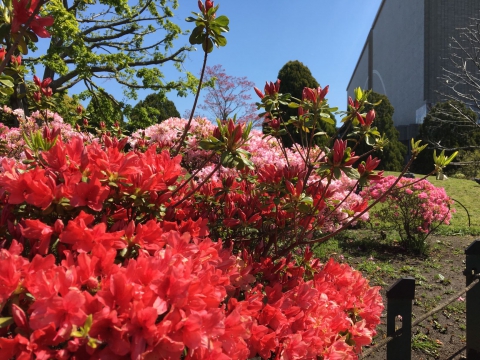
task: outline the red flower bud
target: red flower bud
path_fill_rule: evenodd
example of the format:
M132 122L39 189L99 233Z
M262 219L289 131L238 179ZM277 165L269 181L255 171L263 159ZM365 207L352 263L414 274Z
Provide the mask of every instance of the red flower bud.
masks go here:
M15 323L19 328L23 329L27 329L28 327L28 323L26 315L24 311L18 305L14 304L12 304L12 313L13 319Z
M110 138L110 137L105 135L103 138L105 146L108 147L112 147L113 144L111 139Z
M43 94L47 97L51 97L53 94L52 90L49 86L48 88L42 88L41 90Z
M265 94L270 95L270 96L275 94L279 92L280 80L277 79L277 80L275 83L271 82L270 83L266 82L265 89L264 87Z
M327 94L329 90L329 85L327 85L324 89L320 91L319 98L320 101L324 100L324 99ZM319 89L321 89L320 87Z
M0 50L0 61L3 61L7 52L6 49L2 47Z
M361 114L357 112L356 114L355 114L358 120L362 126L366 124L365 123L364 119Z
M288 192L289 193L293 195L297 194L296 193L295 188L291 182L287 180L285 180L285 185Z
M63 221L59 219L57 219L54 224L54 229L55 233L59 234L63 231L64 227Z
M117 148L120 150L122 150L125 146L127 143L129 138L128 137L124 137L121 141L118 142L118 144Z
M278 130L280 127L280 121L277 119L272 119L270 122L271 127L275 130Z
M52 134L52 138L54 138L60 135L61 132L61 128L59 127L54 127L53 130Z
M105 122L101 121L100 124L99 123L101 129L105 129L106 127L106 126Z
M214 2L210 0L206 0L205 5L205 9L207 13L214 5Z
M133 236L135 228L135 224L133 220L129 222L125 230L125 236L129 239L131 239Z
M233 133L235 129L235 124L233 120L231 119L229 119L227 125L228 132L230 135L233 134Z
M25 151L25 155L28 160L33 160L34 158L33 152L30 149L26 148L25 148L24 153Z
M260 98L261 99L263 99L265 95L261 92L261 90L256 87L254 87L254 89L256 93Z
M305 87L302 92L302 99L304 100L308 100L312 102L316 102L316 95L315 90L307 87Z
M22 62L21 56L20 55L16 57L12 55L11 58L11 63L15 66L20 66Z
M83 107L80 105L78 105L76 109L77 114L80 115L83 113Z
M41 86L42 80L41 82L40 78L35 75L34 76L34 82L37 86L41 87Z
M203 13L205 13L205 9L202 1L200 0L198 0L198 6L199 10Z
M220 140L222 136L221 135L220 129L217 127L213 130L213 134L212 135L216 138Z
M235 180L235 177L233 176L228 176L225 180L224 182L225 186L229 188L230 187L232 186Z
M35 101L37 102L37 103L41 101L41 98L42 96L40 92L34 92L33 96Z
M88 120L85 118L83 118L83 124L84 126L88 126Z
M365 121L365 125L370 126L373 122L376 116L375 110L373 109L367 113Z
M43 131L43 135L44 139L52 140L51 139L51 133L50 129L46 126L45 126Z
M44 88L48 87L52 81L53 80L49 77L47 78L45 78L42 82L41 87Z
M280 84L281 80L280 79L276 79L278 80L275 82L275 90L277 94L279 92Z

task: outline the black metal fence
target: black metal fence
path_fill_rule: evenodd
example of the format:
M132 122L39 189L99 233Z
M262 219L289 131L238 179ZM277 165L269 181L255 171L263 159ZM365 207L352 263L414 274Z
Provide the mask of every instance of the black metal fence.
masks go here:
M475 240L465 251L466 258L464 274L466 277L466 288L460 292L454 295L426 314L425 314L412 323L412 303L415 297L415 279L410 277L401 278L387 290L387 338L380 341L373 347L364 352L362 358L368 358L369 355L385 345L387 346L386 357L387 360L411 360L411 354L412 328L442 309L462 295L466 292L466 348L467 360L480 360L480 246L480 240ZM402 325L401 329L396 329L395 319L399 316L402 318Z

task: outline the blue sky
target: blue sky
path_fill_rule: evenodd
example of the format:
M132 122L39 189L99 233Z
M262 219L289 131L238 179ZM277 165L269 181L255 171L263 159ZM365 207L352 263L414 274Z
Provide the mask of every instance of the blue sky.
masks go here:
M329 104L345 111L347 97L346 88L382 0L296 0L242 0L221 0L214 3L221 4L217 15L226 15L230 20L230 32L226 34L228 46L213 51L209 56L208 65L221 64L229 75L246 77L262 89L266 81L275 81L279 71L285 63L291 60L299 60L310 69L313 75L322 86L330 85ZM192 29L194 24L185 22L185 18L191 15L191 11L198 11L196 0L180 0L180 5L175 14L174 21L184 29ZM189 53L183 67L199 77L203 57L203 53L200 47L196 52ZM193 101L193 95L186 98L181 98L170 92L168 98L173 101L181 115L191 108ZM122 100L122 89L115 83L99 84ZM180 75L176 70L169 67L161 67L167 80L177 79ZM181 46L188 43L188 35L177 40L176 45ZM139 101L152 91L139 92ZM71 95L84 89L76 87L70 90ZM252 99L257 102L257 98L252 88ZM129 101L133 106L137 101Z
M330 105L345 110L347 97L346 88L382 0L367 0L363 1L349 0L300 0L294 1L280 0L240 1L224 0L214 2L221 5L217 14L229 16L230 22L230 32L226 35L228 43L226 47L214 50L209 57L209 65L221 64L229 75L246 77L262 89L266 81L274 81L283 65L290 60L299 60L310 69L313 75L322 86L331 85L328 97ZM203 54L200 48L196 53L190 54L184 67L195 74L199 74ZM169 98L174 101L181 115L191 106L193 97L182 99L170 93ZM185 6L189 2L181 1L176 16L177 23L181 23L191 10ZM256 95L252 92L252 97L257 101ZM192 6L196 6L196 2L191 1Z
M295 1L279 0L246 0L242 1L225 0L214 2L221 5L217 14L229 16L230 22L230 32L226 34L228 43L226 47L214 50L209 57L209 65L221 64L229 75L246 77L262 89L266 81L274 81L283 65L290 60L298 60L308 67L322 87L330 84L330 91L328 97L330 105L345 111L347 96L345 91L379 7L382 0L299 0ZM200 48L196 53L190 55L184 67L195 74L199 74L203 54ZM169 98L174 101L179 112L183 114L184 110L191 107L192 98L181 99L170 93ZM178 24L190 13L190 8L184 8L188 1L181 1L176 17ZM196 1L191 1L192 6L196 5ZM253 98L258 101L252 90Z

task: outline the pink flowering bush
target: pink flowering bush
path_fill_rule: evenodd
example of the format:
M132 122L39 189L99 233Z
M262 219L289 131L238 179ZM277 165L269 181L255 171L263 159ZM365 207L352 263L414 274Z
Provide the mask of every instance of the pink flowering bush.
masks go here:
M10 128L2 124L0 128L0 143L2 146L0 150L0 157L19 158L24 157L25 143L24 135L29 136L39 130L43 132L46 126L50 131L57 132L61 135L64 140L74 137L79 137L87 141L93 139L92 135L78 131L69 124L64 122L61 116L51 111L47 110L42 113L38 111L33 112L30 116L25 116L24 111L19 109L14 110L4 105L0 110L5 114L9 114L15 116L19 124L18 128ZM44 116L48 119L45 121Z
M181 161L201 181L208 175L212 175L207 187L203 187L199 193L203 198L197 204L202 206L197 211L210 219L210 229L223 239L242 240L247 245L253 236L253 242L260 237L270 237L274 233L283 233L282 240L290 236L291 223L297 220L301 214L296 214L292 211L292 202L296 199L284 192L285 180L292 186L306 174L305 164L301 156L307 151L303 149L286 149L287 158L283 157L279 142L271 136L266 137L258 131L253 130L250 134L248 142L239 147L251 155L249 159L253 165L253 170L244 170L240 178L236 169L220 166L215 170L220 160L218 156L211 157L211 151L201 150L200 143L212 135L215 128L210 122L202 118L193 119L187 138L187 144ZM302 226L309 226L303 237L312 238L314 228L329 234L352 220L353 215L360 213L358 205L363 203L363 199L352 191L357 185L357 181L342 174L338 179L325 180L316 174L311 174L307 181L306 194L316 192L311 202L299 201L305 209L311 204L316 205L317 214L303 221ZM132 146L137 147L154 144L166 150L175 147L180 132L184 130L187 120L172 118L133 134L131 142ZM322 155L322 151L316 146L309 150L313 154ZM368 213L363 213L358 220L368 221ZM324 193L321 200L319 190L329 187L329 191ZM280 199L279 204L274 204L274 199ZM246 236L245 229L251 235Z
M396 185L386 196L382 197L397 179L395 176L388 176L366 188L362 195L374 200L382 198L381 201L384 205L378 210L373 212L372 216L372 220L375 224L382 225L391 224L399 233L401 240L405 247L417 252L424 253L427 248L426 239L430 232L441 223L448 224L452 213L455 210L450 208L453 202L447 195L444 189L436 187L426 180L419 180L403 178Z

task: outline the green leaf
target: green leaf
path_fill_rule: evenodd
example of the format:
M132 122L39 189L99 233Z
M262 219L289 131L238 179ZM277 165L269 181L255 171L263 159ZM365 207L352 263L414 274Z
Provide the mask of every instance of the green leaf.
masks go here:
M300 105L294 102L290 102L289 104L288 102L288 107L291 108L299 108L300 106Z
M325 132L318 132L314 134L314 138L315 136L319 136L323 135L327 136L329 135Z
M215 41L216 39L217 46L226 46L227 42L226 38L225 37L221 35L217 35L216 37L215 35Z
M309 196L304 197L301 201L301 202L306 204L313 205L313 198Z
M197 44L201 44L204 42L206 35L204 32L205 27L203 26L198 26L196 27L195 27L191 34L189 38L189 41L192 45Z
M375 144L375 138L369 134L367 134L365 138L367 145L372 146Z
M22 36L20 37L19 38L18 47L17 47L20 52L25 55L29 54L28 53L28 50L26 42L23 36Z
M355 169L351 167L342 167L342 170L349 178L354 179L359 179L360 177L360 176L359 172Z
M213 51L214 45L211 39L210 38L206 38L206 41L203 41L202 44L202 49L207 53L211 53Z
M13 94L14 93L14 89L10 87L0 87L0 93L4 95L9 96Z
M340 168L336 167L335 166L333 174L336 179L339 179L341 176L341 172Z
M223 152L221 155L220 163L223 165L221 166L230 167L234 159L231 153L227 152Z
M223 27L227 27L229 24L229 18L227 16L223 15L220 16L214 20L214 23L219 26Z
M28 30L25 35L30 39L30 41L34 42L35 43L39 41L37 40L39 40L37 36L33 31L29 30Z
M7 327L12 324L13 324L13 317L4 317L0 318L0 329L6 328Z
M447 160L446 158L446 162L445 165L447 165L458 155L458 151L455 151L450 157L449 156Z
M359 87L358 87L354 89L354 93L356 101L357 100L361 100L363 96L363 92L361 88Z
M335 125L336 124L334 120L329 117L323 117L322 115L321 120L329 124Z
M0 83L1 83L6 86L12 88L14 87L14 79L11 77L3 74L1 75L0 76Z
M199 144L201 149L206 150L215 150L219 148L219 141L215 142L212 141L208 139L206 140L201 140Z

